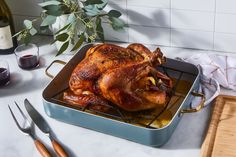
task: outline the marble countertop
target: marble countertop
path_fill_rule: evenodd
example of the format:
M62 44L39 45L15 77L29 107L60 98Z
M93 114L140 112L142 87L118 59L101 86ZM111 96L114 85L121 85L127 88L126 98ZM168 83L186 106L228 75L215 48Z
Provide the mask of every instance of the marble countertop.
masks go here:
M198 157L200 152L200 147L204 137L208 122L211 109L211 106L206 107L200 112L192 114L185 114L182 118L175 131L166 144L159 148L150 147L119 138L76 126L71 125L58 121L47 116L44 111L42 103L42 92L43 90L51 80L44 73L46 67L55 59L62 59L67 61L73 56L70 54L65 54L55 58L56 51L55 47L48 44L51 40L51 37L45 36L39 36L35 42L39 45L40 61L40 65L37 69L28 71L20 69L17 65L14 54L8 55L1 55L0 59L7 60L10 66L11 76L11 83L7 86L0 89L0 157L36 157L40 156L36 149L32 140L30 137L23 134L18 130L11 116L8 108L8 104L14 108L14 101L18 102L24 111L23 101L26 97L31 101L35 108L40 112L50 125L57 138L66 148L66 149L72 157L111 157L152 157L156 156L161 157ZM166 56L171 58L180 57L185 57L195 53L214 53L214 52L186 49L162 47L162 50ZM35 128L36 134L47 146L53 152L49 139L37 128ZM236 92L224 89L222 89L221 94L236 95ZM54 68L55 73L63 67L58 66ZM149 46L152 50L155 46Z

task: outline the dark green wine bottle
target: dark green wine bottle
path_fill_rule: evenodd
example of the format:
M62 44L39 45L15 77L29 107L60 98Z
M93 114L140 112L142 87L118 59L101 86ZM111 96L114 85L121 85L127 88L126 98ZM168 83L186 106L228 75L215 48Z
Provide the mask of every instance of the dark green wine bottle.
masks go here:
M12 15L10 10L8 6L5 1L6 0L0 0L0 55L5 54L9 54L13 53L15 48L16 48L17 44L16 37L12 38L12 35L16 33L15 32Z

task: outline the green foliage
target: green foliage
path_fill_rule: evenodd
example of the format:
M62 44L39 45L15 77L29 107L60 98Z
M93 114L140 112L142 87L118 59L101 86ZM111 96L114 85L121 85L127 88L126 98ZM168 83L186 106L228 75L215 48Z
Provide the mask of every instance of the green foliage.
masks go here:
M104 38L104 31L102 25L102 23L101 20L102 22L101 18L97 18L96 21L96 32L98 36L101 40L103 43L105 39Z
M67 40L69 36L67 33L63 33L61 34L60 34L56 36L56 40L59 41L63 42Z
M44 3L39 3L40 6L43 7L51 5L59 5L62 3L60 1L54 0L49 0L51 1L42 2Z
M77 0L49 0L39 4L43 10L40 17L31 21L26 19L24 22L24 29L14 35L17 36L17 39L22 41L27 44L35 34L39 33L38 32L34 25L36 21L41 21L40 28L40 32L45 32L51 25L55 23L58 17L62 15L69 14L66 24L59 30L54 34L54 39L53 43L57 41L62 42L62 45L57 54L58 55L62 54L69 46L69 44L74 44L74 47L70 50L73 51L79 49L81 45L85 42L92 42L99 38L103 42L105 41L104 36L104 30L102 26L102 22L109 22L111 26L114 30L120 30L125 27L125 23L120 19L121 13L116 10L110 10L108 13L103 10L107 4L107 0L90 0L82 1L78 2Z
M110 18L112 28L115 30L122 30L124 28L125 24L123 21L118 18L114 17L110 17L109 20Z
M83 32L82 34L81 34L79 39L75 45L72 49L71 51L77 50L79 48L81 48L79 47L83 44L85 37Z
M55 16L50 15L46 16L45 20L44 18L40 26L48 26L54 24L56 22L56 18L58 17Z
M24 20L24 25L27 29L31 29L33 25L32 26L32 21L28 20Z
M110 10L108 13L109 18L110 17L114 17L118 18L122 15L119 11L115 10Z
M104 2L101 0L88 0L84 2L84 4L85 6L90 5L98 4L102 4Z
M67 41L64 43L63 44L56 55L57 56L61 54L67 49L69 45L69 41Z
M66 25L55 33L54 35L56 35L60 33L61 32L62 32L67 29L72 25L70 24L68 24Z

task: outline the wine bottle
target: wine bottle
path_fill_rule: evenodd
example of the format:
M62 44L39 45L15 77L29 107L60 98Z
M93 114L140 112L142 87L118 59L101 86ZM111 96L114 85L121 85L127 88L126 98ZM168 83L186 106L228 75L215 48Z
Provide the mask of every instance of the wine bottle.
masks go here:
M8 6L5 1L6 0L0 0L0 55L5 54L9 54L13 53L15 48L16 48L17 44L16 37L12 38L12 36L15 32L14 27L12 15L10 10Z

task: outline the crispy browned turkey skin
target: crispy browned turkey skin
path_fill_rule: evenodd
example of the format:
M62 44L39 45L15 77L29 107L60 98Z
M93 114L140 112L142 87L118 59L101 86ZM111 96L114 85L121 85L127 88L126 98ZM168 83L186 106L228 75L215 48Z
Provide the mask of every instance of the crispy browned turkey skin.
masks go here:
M172 82L170 78L153 68L165 62L165 58L158 47L154 52L152 52L141 44L131 44L126 48L111 44L100 44L91 48L87 51L86 56L77 66L72 73L69 82L70 92L65 92L63 98L70 103L83 106L90 105L102 105L106 106L109 102L111 102L123 109L129 111L137 111L149 109L164 105L167 100L167 93L170 88L172 88Z

